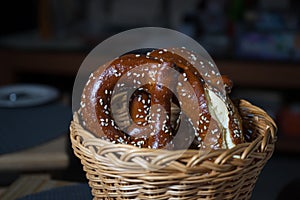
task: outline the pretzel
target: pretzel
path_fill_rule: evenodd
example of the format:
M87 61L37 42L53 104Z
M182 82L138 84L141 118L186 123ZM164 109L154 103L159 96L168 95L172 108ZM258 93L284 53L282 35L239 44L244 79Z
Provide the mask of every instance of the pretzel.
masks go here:
M131 54L124 55L101 67L91 74L85 87L82 95L81 106L81 116L83 120L83 125L98 137L116 143L130 144L142 148L151 148L155 149L166 148L172 148L182 141L193 141L194 146L205 148L207 147L216 149L230 147L243 141L241 125L238 113L233 105L227 95L231 91L232 83L227 77L222 77L227 92L225 97L226 103L226 107L229 112L228 127L231 139L224 135L224 127L220 127L220 120L211 114L212 110L209 108L211 95L209 91L213 91L221 97L221 92L218 86L220 80L214 72L212 72L210 82L215 83L208 86L204 78L193 65L194 60L187 60L173 52L163 49L147 52L147 55ZM194 138L189 134L181 136L183 140L181 140L176 144L173 140L177 134L178 126L181 123L194 127ZM134 86L135 92L128 98L121 93L126 94L126 89L122 90L128 85ZM193 89L191 94L186 92L182 86L183 82L187 82ZM170 69L177 71L182 77L177 76L169 77ZM195 103L201 114L196 113L189 102ZM120 109L113 113L111 105L119 104ZM121 94L113 94L115 88L119 88ZM128 113L124 112L123 105L128 105ZM126 77L125 81L121 82L121 77ZM121 104L129 100L129 104ZM139 68L139 66L148 66L145 68ZM230 139L232 144L227 144ZM190 98L193 94L194 98ZM131 71L137 69L137 71Z

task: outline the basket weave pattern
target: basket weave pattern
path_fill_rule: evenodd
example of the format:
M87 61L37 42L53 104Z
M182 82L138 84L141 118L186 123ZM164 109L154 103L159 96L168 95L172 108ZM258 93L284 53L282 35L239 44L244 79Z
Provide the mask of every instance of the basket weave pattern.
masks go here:
M249 200L257 179L262 169L274 151L274 144L276 140L276 126L274 122L264 111L257 107L252 105L246 101L241 100L239 108L243 119L249 121L252 129L253 133L257 135L254 141L238 145L231 149L208 152L204 152L197 150L182 150L172 151L164 150L142 149L130 145L118 144L113 144L95 137L94 135L83 129L78 121L76 113L70 127L72 147L76 156L80 159L90 185L94 199L154 199L158 200L169 199L221 199L223 200L228 199Z

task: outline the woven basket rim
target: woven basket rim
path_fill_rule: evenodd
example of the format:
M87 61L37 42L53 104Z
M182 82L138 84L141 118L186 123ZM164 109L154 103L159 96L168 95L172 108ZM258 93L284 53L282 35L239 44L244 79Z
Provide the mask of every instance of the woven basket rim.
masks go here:
M245 108L251 107L258 112L255 114L262 116L262 122L265 127L265 131L260 133L254 141L238 144L230 149L222 149L214 150L207 152L206 150L190 149L175 150L159 149L140 148L132 145L126 144L118 144L99 138L89 131L82 127L79 121L79 117L77 112L74 112L73 119L71 123L71 130L72 128L72 123L80 129L80 134L85 137L82 142L83 146L99 145L100 144L104 146L108 146L111 148L125 149L128 151L133 150L131 151L137 152L141 151L144 155L149 154L153 155L154 154L158 156L166 153L170 155L175 155L179 153L187 152L191 154L199 154L204 153L205 155L210 154L219 154L225 152L238 152L240 148L244 147L255 146L258 141L262 140L263 147L261 149L263 150L267 143L275 143L277 139L276 133L277 129L276 123L274 121L265 111L258 107L243 99L240 99L240 106ZM244 153L244 155L240 158L245 158L248 153ZM71 140L72 138L72 132L71 134Z

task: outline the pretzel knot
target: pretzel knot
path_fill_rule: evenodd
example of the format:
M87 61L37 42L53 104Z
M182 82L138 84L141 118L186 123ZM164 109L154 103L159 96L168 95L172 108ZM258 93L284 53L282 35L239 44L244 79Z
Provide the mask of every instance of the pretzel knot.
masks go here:
M165 148L169 149L196 148L229 148L243 141L241 121L237 111L228 97L232 84L230 80L216 72L210 62L203 60L197 60L197 57L186 49L179 50L189 56L185 57L175 53L177 49L170 50L159 49L151 51L146 54L127 54L119 57L111 62L101 66L91 74L82 94L81 105L81 115L84 126L98 137L116 143L130 144L143 148L152 148L156 149ZM195 66L195 62L202 66L203 70L199 71ZM222 117L219 111L223 111Z

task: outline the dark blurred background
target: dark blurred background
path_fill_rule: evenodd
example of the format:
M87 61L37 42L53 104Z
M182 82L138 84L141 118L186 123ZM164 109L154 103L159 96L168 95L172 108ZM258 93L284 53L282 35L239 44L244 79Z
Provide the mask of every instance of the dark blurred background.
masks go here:
M78 69L85 56L99 43L110 36L128 29L146 26L156 26L174 29L189 35L201 44L210 54L218 66L221 73L226 74L232 79L235 85L232 94L232 98L244 98L265 109L275 120L279 127L277 144L274 155L263 171L255 190L253 199L276 199L283 192L295 192L299 189L300 145L300 10L300 1L296 0L145 0L35 0L20 1L13 0L9 1L1 1L0 12L1 27L0 32L0 87L18 83L39 83L49 85L58 89L61 95L59 100L70 106L73 83ZM81 167L72 153L69 149L70 163L56 178L80 181L85 181L84 176L81 172ZM6 180L13 180L7 175ZM71 148L67 142L66 148Z

